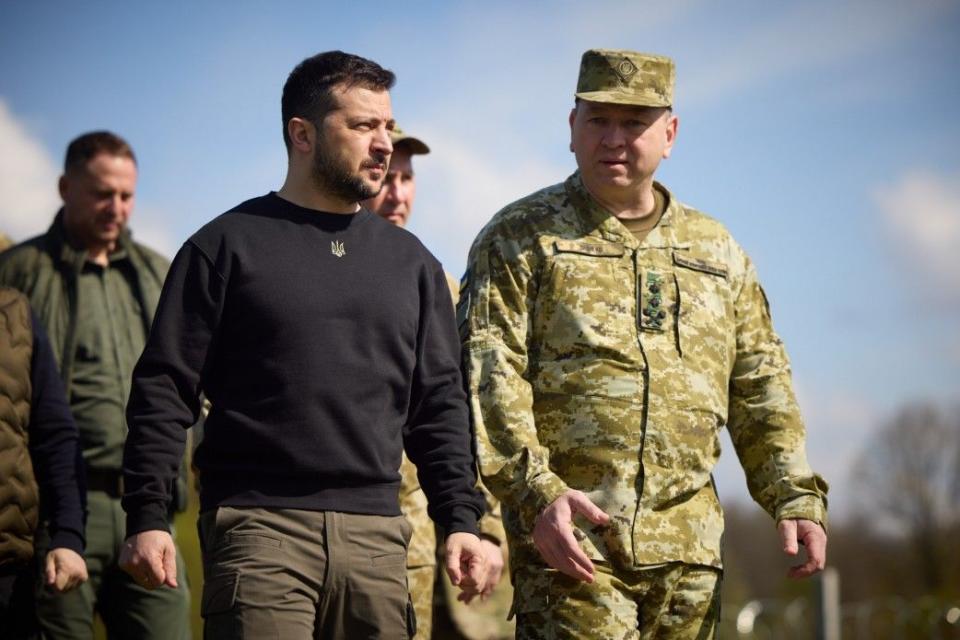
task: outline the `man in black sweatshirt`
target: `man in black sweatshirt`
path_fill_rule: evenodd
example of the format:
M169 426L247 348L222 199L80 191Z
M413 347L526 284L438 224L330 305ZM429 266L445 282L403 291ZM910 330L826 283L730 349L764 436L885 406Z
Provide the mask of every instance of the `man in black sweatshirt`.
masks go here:
M207 637L407 637L415 626L406 591L405 553L410 531L398 508L399 467L403 448L417 465L432 517L445 530L447 571L468 594L483 590L486 568L476 526L484 501L475 488L474 462L459 369L459 349L449 292L440 263L412 236L357 205L380 190L392 149L389 133L393 125L389 94L395 76L369 60L336 51L308 58L295 68L284 85L282 107L289 171L281 191L247 201L210 222L185 243L172 264L146 348L133 374L124 462L128 536L122 563L148 589L176 583L174 549L164 514L188 428L199 416L201 392L213 402L195 462L201 477L201 539L205 572L202 609Z

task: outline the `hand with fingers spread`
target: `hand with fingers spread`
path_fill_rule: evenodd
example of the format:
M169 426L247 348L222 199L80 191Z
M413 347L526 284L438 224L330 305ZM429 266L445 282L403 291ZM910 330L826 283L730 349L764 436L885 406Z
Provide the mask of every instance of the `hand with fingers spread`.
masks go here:
M137 584L148 589L155 589L163 585L173 588L177 588L176 550L170 532L155 530L141 532L127 538L122 548L119 561L120 567L130 575Z
M455 532L446 537L445 548L446 571L452 583L471 599L485 590L488 577L488 569L487 558L485 554L479 537L471 533L461 532Z
M533 540L543 559L552 567L567 575L586 582L593 582L594 566L580 546L573 532L573 517L579 513L595 524L601 525L609 522L609 516L598 507L581 491L569 490L544 509L537 518L533 533Z
M488 569L485 587L480 592L474 593L470 593L463 591L456 597L459 601L469 604L479 595L481 600L485 600L490 597L500 580L504 566L504 561L503 552L499 544L485 538L481 539L481 545L487 564Z
M53 548L47 554L45 560L45 568L44 572L45 584L59 593L65 593L80 585L88 579L87 569L83 557L71 549L63 548Z
M788 578L801 578L808 577L824 569L826 560L827 535L819 523L804 519L788 519L780 522L778 528L783 550L787 555L796 556L799 551L799 545L803 545L806 550L806 562L791 567L788 572Z

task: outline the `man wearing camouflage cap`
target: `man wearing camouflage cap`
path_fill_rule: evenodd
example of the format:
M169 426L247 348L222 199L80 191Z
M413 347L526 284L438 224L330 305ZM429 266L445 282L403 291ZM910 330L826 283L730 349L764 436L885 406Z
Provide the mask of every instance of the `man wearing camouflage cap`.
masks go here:
M407 574L408 586L417 621L416 639L428 639L432 636L434 611L434 586L436 581L443 580L443 586L450 585L448 577L437 575L437 540L434 523L427 513L427 499L419 483L415 466L404 454L401 465L400 508L413 529L407 552ZM416 178L413 166L413 156L429 154L431 149L420 139L405 132L396 124L390 134L393 149L383 186L379 193L362 204L370 211L401 228L406 227L416 196ZM482 548L487 559L489 570L487 586L481 596L487 598L499 584L504 561L501 545L506 543L498 503L488 492L483 491L487 504L487 511L479 521ZM450 274L445 272L453 301L457 300L460 284ZM452 607L459 606L454 598Z
M712 638L719 615L722 514L711 475L719 454L719 429L728 427L753 496L776 520L785 553L796 555L799 543L807 545L807 561L789 570L792 577L808 576L822 569L825 561L826 483L806 463L804 429L794 397L787 355L771 324L767 302L753 264L720 223L681 202L652 178L661 160L670 156L678 126L673 105L674 65L670 58L619 50L591 50L584 53L570 126L578 170L563 183L551 186L503 208L480 233L470 252L466 286L458 311L483 480L501 500L512 558L518 638Z

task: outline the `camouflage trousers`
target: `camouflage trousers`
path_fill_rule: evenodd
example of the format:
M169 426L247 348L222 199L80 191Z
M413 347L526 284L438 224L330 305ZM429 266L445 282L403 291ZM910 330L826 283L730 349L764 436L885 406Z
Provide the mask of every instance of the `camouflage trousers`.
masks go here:
M432 632L433 600L434 596L434 582L436 570L435 564L415 567L407 567L407 573L408 589L416 616L417 630L412 640L430 640Z
M571 578L554 570L541 567L522 567L515 574L515 606L518 640L593 639L616 640L691 639L713 639L720 614L720 571L709 567L679 563L634 570L613 570L604 563L596 563L595 581L591 584Z

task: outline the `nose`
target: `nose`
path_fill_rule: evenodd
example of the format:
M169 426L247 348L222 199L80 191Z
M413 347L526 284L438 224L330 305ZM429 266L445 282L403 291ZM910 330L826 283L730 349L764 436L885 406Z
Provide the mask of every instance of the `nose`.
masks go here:
M395 203L401 201L401 182L399 177L391 177L393 178L388 178L384 186L386 193L387 199Z
M374 138L373 143L373 148L378 152L387 155L392 154L393 148L389 132L385 127L381 127L377 130L377 134Z
M109 200L109 210L115 214L123 210L124 203L122 194L118 193L113 193Z
M617 125L613 124L608 127L603 136L602 141L607 147L616 148L626 144L626 137L624 129Z

